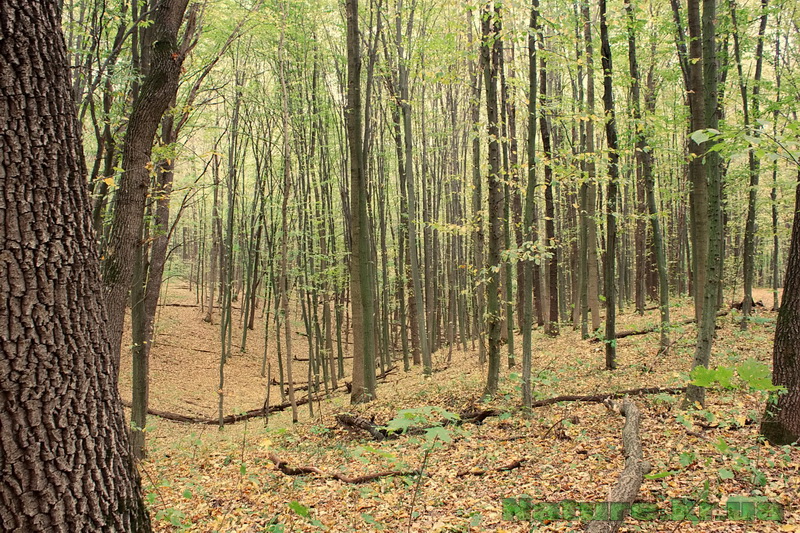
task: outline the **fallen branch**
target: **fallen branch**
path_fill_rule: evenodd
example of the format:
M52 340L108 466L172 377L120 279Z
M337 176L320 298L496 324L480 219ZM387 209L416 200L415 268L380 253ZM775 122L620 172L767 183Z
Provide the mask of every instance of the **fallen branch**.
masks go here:
M380 427L370 420L359 416L346 413L340 413L335 416L336 421L346 427L353 429L360 429L366 431L377 441L382 441L388 439L388 433L386 429Z
M537 408L564 402L577 402L600 403L610 399L622 398L628 396L633 396L663 393L676 394L685 392L685 387L662 388L658 387L647 387L592 395L563 395L532 402L531 408ZM470 409L460 413L459 418L453 421L445 419L437 426L410 428L404 434L420 434L433 427L468 423L481 424L487 418L498 416L504 412L496 409L478 410ZM352 424L338 418L343 415L336 415L337 420L347 426L368 431L376 441L392 437L381 430L380 426L369 420L359 417L362 421L366 422L366 427L356 424ZM378 431L383 437L378 439L374 432Z
M286 475L293 476L311 474L315 474L324 478L335 479L345 483L354 484L360 484L369 482L383 477L404 476L412 476L419 475L419 471L386 471L359 476L349 476L337 473L327 473L316 467L312 466L302 466L296 467L290 466L288 462L278 457L274 452L270 452L269 457L277 469Z
M608 401L604 402L608 409L625 417L626 421L622 431L622 436L625 461L624 469L620 474L616 485L610 490L607 505L599 510L595 510L595 519L588 523L587 529L588 533L614 533L619 529L628 511L625 505L616 510L613 505L618 503L630 504L636 499L644 477L651 469L650 463L644 460L639 432L640 430L641 414L634 402L626 398L620 402ZM604 518L615 518L610 520Z
M239 414L233 414L223 417L222 422L227 425L252 418L264 416L269 413L281 412L291 407L291 402L288 401L281 404L271 406L266 409L262 407L244 412ZM183 423L213 425L219 425L219 418L196 417L184 415L177 413L148 408L147 413L164 419ZM296 399L296 405L300 406L308 403L309 397ZM324 396L312 397L312 401L318 401L324 399ZM131 408L130 402L123 400L122 405Z
M578 395L564 395L536 401L532 403L531 407L536 408L567 401L570 402L578 402L601 403L608 399L613 399L622 398L626 396L633 396L655 394L661 393L674 394L685 392L686 387L675 387L669 388L649 387L632 389L608 393L587 395L582 396Z
M505 465L499 467L482 470L478 469L474 469L459 471L456 475L456 477L464 477L470 475L481 476L491 472L504 472L513 470L521 467L525 459L517 459Z
M280 404L271 406L267 409L261 407L247 411L243 413L227 415L222 420L222 424L230 424L246 420L252 418L261 417L267 414L283 411L291 407L291 402L288 401ZM184 415L177 413L148 408L148 414L169 420L184 423L212 425L219 424L219 418L196 417ZM306 397L297 399L295 403L298 406L307 404L310 400L316 402L325 399L326 395L322 394L310 398ZM376 379L383 379L399 367L395 366L376 376ZM122 403L125 407L131 408L130 402L123 400ZM330 389L329 392L333 392L344 387L339 385L339 387Z
M198 304L194 304L176 303L170 302L168 303L160 303L159 306L164 307L171 307L192 308L198 308L201 306ZM231 306L231 309L239 310L242 308L234 306ZM214 308L217 309L221 309L221 305L215 305Z
M615 335L615 339L619 339L631 336L642 335L658 331L660 331L661 325L659 324L637 329L616 331ZM670 322L670 327L678 325L688 325L696 322L696 318L691 318L675 322L676 321ZM594 343L601 342L602 339L597 337L592 337L588 340ZM727 316L728 311L722 311L717 313L717 317Z

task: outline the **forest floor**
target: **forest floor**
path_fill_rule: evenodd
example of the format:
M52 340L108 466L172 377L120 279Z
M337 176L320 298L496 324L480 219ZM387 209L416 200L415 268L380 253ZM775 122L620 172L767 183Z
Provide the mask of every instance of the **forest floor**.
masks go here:
M521 337L516 337L516 368L503 367L499 395L488 404L480 401L487 369L478 363L477 351L445 348L434 355L434 376L426 380L418 367L403 373L402 363L378 385L378 400L353 408L343 387L321 402L299 406L300 421L292 425L290 409L252 420L225 426L178 423L150 416L147 427L149 457L141 463L144 490L157 531L239 532L290 531L357 531L472 532L575 531L582 527L579 521L510 519L510 498L528 497L534 502L603 502L623 467L621 432L624 420L599 403L563 402L534 409L529 415L520 410ZM642 413L641 439L645 458L653 469L640 488L637 502L651 502L664 512L657 521L627 518L621 531L719 532L800 531L800 447L772 447L758 441L758 428L766 393L739 386L731 389L711 388L705 410L679 411L680 394L650 394L633 398ZM644 387L680 387L686 384L694 349L695 325L683 325L671 332L673 343L666 357L657 357L658 332L618 340L618 370L604 371L603 344L586 341L568 326L554 340L534 332L534 400L568 394L590 395ZM172 283L160 311L151 364L150 407L194 417L216 418L219 393L219 326L206 323L188 287ZM224 399L226 415L263 407L268 380L260 375L265 346L263 318L249 335L245 351L240 353L241 330L234 310L234 355L225 366ZM733 367L749 359L771 365L775 313L770 311L771 293L760 290L755 298L765 302L746 333L739 330L736 310L721 318L711 364ZM368 433L337 426L336 413L355 413L381 424L435 426L426 432L410 432L390 440L374 441ZM783 505L783 520L734 521L725 516L726 505L742 497ZM441 424L442 417L480 409L496 410L480 424ZM657 309L639 317L628 308L618 319L618 330L658 323ZM363 483L351 483L343 478L379 473L421 471L423 475L389 475ZM130 359L121 368L120 390L124 400L130 400ZM278 373L272 323L266 350L273 377ZM690 316L690 301L681 301L671 309L674 322ZM297 357L308 357L307 339L296 335L292 350ZM295 382L306 383L307 362L294 362ZM278 386L270 386L270 405L282 403ZM682 504L696 519L668 520L680 513ZM297 467L315 467L316 473L293 475Z

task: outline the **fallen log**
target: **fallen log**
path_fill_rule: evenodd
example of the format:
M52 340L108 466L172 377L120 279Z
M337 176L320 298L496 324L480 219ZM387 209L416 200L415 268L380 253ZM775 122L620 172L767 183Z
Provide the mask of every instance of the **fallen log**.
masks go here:
M311 474L316 474L323 478L335 479L345 483L354 484L363 484L383 477L404 476L415 476L420 474L419 470L401 471L386 471L358 476L349 476L338 473L328 473L314 466L290 466L288 462L278 457L274 452L270 452L269 457L271 461L275 464L276 469L287 475L292 476Z
M291 402L288 401L280 404L271 406L267 409L261 407L247 411L243 413L227 415L222 420L223 424L230 424L250 419L264 416L269 413L281 412L291 407ZM212 425L219 424L219 418L195 417L171 412L148 408L148 414L169 420L184 423ZM316 402L323 400L326 396L323 394L309 398L308 396L296 400L295 404L298 406L307 404L310 400ZM395 366L376 376L376 379L383 379L399 367ZM122 400L123 406L130 408L131 406L130 402ZM336 388L331 388L329 392L333 392L344 387L340 386Z
M198 308L201 306L198 304L193 304L166 302L168 303L159 303L159 306L164 307L170 307L191 308ZM231 309L239 310L242 308L234 306L231 306ZM221 309L221 305L215 305L214 308L217 309Z
M654 332L659 331L661 327L659 324L637 329L627 330L623 330L616 332L615 339L619 339L631 336L642 335ZM696 319L691 318L678 321L670 322L670 327L678 325L688 325L696 322ZM601 342L602 339L597 337L592 337L588 340L593 343ZM728 311L722 311L717 313L717 317L727 316Z
M650 463L644 460L641 442L639 434L640 429L641 415L635 403L627 398L620 402L610 401L604 402L608 409L625 417L625 423L622 431L623 449L625 465L614 487L610 490L607 505L595 510L593 518L587 526L587 532L592 533L613 533L618 530L628 512L631 503L636 499L644 477L651 469ZM617 506L613 504L624 504Z
M464 477L470 475L481 476L491 472L504 472L513 470L521 467L525 459L517 459L499 467L481 470L482 469L474 469L459 471L456 475L456 477Z
M600 403L610 399L622 398L628 396L634 396L663 393L676 394L685 392L686 387L661 388L657 387L646 387L592 395L562 395L532 402L531 408L537 408L564 402L577 402ZM439 425L443 427L447 425L468 423L481 424L487 418L498 416L504 412L496 409L478 410L471 409L461 412L457 420L444 419ZM362 417L357 417L370 425L372 429L355 424L351 424L341 421L344 425L367 431L372 435L375 440L383 440L387 438L392 438L393 434L383 433L382 427ZM405 434L420 434L434 426L418 428L409 428ZM374 431L380 432L384 437L379 439L375 436ZM336 415L337 421L341 415Z
M215 425L219 424L219 418L197 417L184 415L177 413L148 408L147 413L150 415L177 422L194 424ZM243 413L227 415L222 420L223 424L231 424L249 419L263 416L267 413L273 413L282 411L291 407L291 402L288 401L281 404L270 406L267 410L263 407L247 411ZM309 400L308 396L295 401L298 406L307 404ZM313 401L320 401L325 398L323 394L312 398ZM132 403L124 400L122 402L123 406L130 408Z

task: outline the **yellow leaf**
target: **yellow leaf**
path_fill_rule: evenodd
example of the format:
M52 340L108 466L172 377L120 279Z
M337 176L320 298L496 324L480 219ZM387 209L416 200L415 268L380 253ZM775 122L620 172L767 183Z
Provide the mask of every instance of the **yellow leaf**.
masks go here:
M262 449L267 450L271 447L272 443L271 439L265 438L259 442L259 445Z
M110 187L112 187L115 185L115 181L113 177L107 177L102 180Z

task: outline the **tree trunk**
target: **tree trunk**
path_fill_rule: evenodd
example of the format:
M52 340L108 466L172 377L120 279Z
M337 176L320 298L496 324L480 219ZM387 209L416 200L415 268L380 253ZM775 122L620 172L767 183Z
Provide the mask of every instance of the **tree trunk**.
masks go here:
M404 148L408 211L407 225L408 235L408 249L411 266L411 280L413 288L413 302L415 309L414 313L423 367L423 373L427 376L431 374L432 368L431 353L426 316L426 310L424 303L418 244L417 215L417 198L415 185L413 154L413 141L409 84L408 59L405 55L402 43L402 37L398 17L396 37L396 43L398 51L399 72L398 79L404 138ZM413 10L409 22L409 31L413 23Z
M800 217L797 213L800 209L800 185L796 189L795 212L788 261L785 278L786 282L776 324L773 358L773 383L786 389L786 394L774 395L769 399L761 426L761 432L772 445L790 444L800 439ZM800 184L800 171L798 171L798 181Z
M500 174L500 166L497 87L499 58L501 51L501 42L498 35L499 5L492 9L492 4L488 1L484 6L482 16L482 34L483 38L481 50L486 97L489 143L488 157L489 167L489 202L488 213L490 224L489 248L486 267L488 279L486 284L487 324L489 342L487 379L484 395L491 396L496 393L499 382L502 319L500 306L499 289L501 262L501 249L503 242L503 229L502 216L504 201L502 178Z
M352 215L350 219L351 245L350 268L350 283L353 329L353 376L351 396L351 404L375 399L374 346L372 286L370 272L369 221L367 209L367 191L363 160L361 86L361 58L358 25L358 0L346 0L347 37L347 108L345 113L349 152L351 205Z
M756 138L760 135L758 128L754 128L752 122L759 119L759 96L763 62L764 38L767 21L767 12L768 0L761 0L761 14L755 54L756 63L753 78L752 94L748 95L747 84L744 75L742 62L739 31L737 23L735 0L729 0L730 6L731 18L733 25L734 51L739 79L739 86L742 100L744 127L748 134ZM748 153L748 166L749 180L747 218L746 219L743 260L743 282L744 296L742 302L742 314L741 329L746 330L754 303L752 294L755 258L756 218L756 209L757 191L759 182L760 162L754 151L756 147L752 146ZM752 109L749 104L752 98Z
M473 217L472 221L473 231L472 237L473 247L473 272L475 279L475 311L474 309L476 335L478 339L479 364L486 363L486 323L484 319L485 311L485 294L481 272L484 267L484 222L482 212L483 187L480 164L480 103L483 54L477 68L471 68L470 79L473 91L470 100L470 120L472 128L472 143L471 147L472 165L472 203ZM472 36L472 21L470 16L468 21L470 39Z
M533 0L529 29L528 40L529 80L528 89L531 96L528 100L528 133L527 146L528 166L523 225L526 240L531 243L536 241L535 200L536 174L535 162L536 144L536 117L537 99L532 96L536 94L537 86L537 58L538 14L539 4L538 0ZM535 279L533 273L537 267L533 257L527 257L522 264L525 274L522 278L525 298L522 319L522 395L523 407L532 408L532 331L534 314L533 287Z
M617 242L616 217L619 174L619 155L615 117L612 78L612 62L606 15L606 0L600 0L600 12L601 54L604 77L604 91L603 100L606 119L606 132L608 148L608 174L609 180L606 199L607 211L606 216L607 232L604 283L605 281L606 325L605 337L606 369L611 370L616 368L616 341L615 337L616 317L615 264Z
M722 231L721 208L721 173L719 152L712 149L716 141L712 139L699 145L705 155L703 159L704 173L708 180L707 194L708 200L706 225L708 236L706 269L701 318L698 322L698 332L693 367L701 366L708 367L716 323L717 301L722 272L721 235ZM703 44L703 79L704 119L708 128L716 129L718 125L718 115L717 70L715 29L716 5L715 0L703 0L702 30ZM705 398L705 388L689 384L684 405L695 404L703 405ZM698 283L696 290L701 291Z
M642 118L640 98L641 77L639 73L636 51L636 17L633 6L630 2L625 5L628 16L628 53L630 70L632 81L631 95L636 135L636 156L643 184L647 208L647 213L651 226L651 234L658 272L660 323L660 352L666 350L669 345L669 290L665 250L659 220L655 196L655 182L653 174L653 159L652 148L649 143L651 129ZM646 112L652 115L655 111L655 86L652 66L648 75L645 103ZM643 281L640 277L639 255L645 252L637 247L637 311L645 296L639 296L640 285ZM639 234L637 221L637 235Z
M545 230L546 248L549 255L546 271L548 277L547 282L549 312L545 324L546 335L557 336L559 332L559 314L558 297L559 293L558 280L558 249L555 243L555 212L552 177L553 177L552 160L553 154L550 128L545 112L545 105L547 105L547 64L544 57L539 58L539 96L541 107L539 118L540 126L540 133L544 155L545 221ZM538 43L540 48L544 46L542 33L539 27Z
M117 192L112 228L107 247L104 253L103 274L110 337L115 358L119 360L125 311L132 279L134 259L140 246L143 228L144 208L149 186L152 147L156 132L164 113L175 97L186 51L179 49L178 34L188 0L160 0L155 8L152 25L149 29L152 33L152 46L147 46L150 55L148 70L132 107L124 139L122 166L124 173Z
M0 4L0 108L0 120L4 133L0 138L0 195L5 223L0 226L0 328L1 403L0 412L0 521L6 531L35 532L102 531L146 532L151 530L128 440L127 428L116 383L118 368L108 329L87 186L80 130L70 86L66 52L57 4L7 0Z
M596 331L601 326L600 312L597 245L597 225L595 219L597 196L597 185L595 181L595 172L594 105L595 96L594 85L593 50L589 2L582 2L582 10L584 25L584 35L586 58L587 83L586 90L586 113L589 118L586 123L586 152L589 158L586 165L586 200L585 204L587 225L586 250L587 278L587 302L591 312L592 331Z

